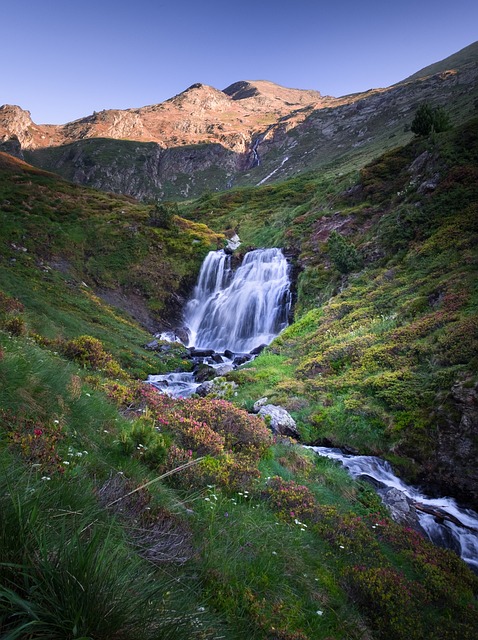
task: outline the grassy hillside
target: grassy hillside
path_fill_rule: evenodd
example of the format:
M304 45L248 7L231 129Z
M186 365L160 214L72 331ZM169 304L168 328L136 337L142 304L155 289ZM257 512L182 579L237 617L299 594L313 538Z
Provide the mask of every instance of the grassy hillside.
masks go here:
M477 501L476 439L470 423L476 423L475 403L478 344L477 319L478 121L428 140L419 139L385 155L358 173L335 180L313 174L261 190L242 190L198 201L187 214L219 227L237 229L248 244L280 244L295 252L300 272L297 289L296 322L278 338L265 354L243 370L229 375L242 383L238 397L246 408L264 394L290 409L300 422L305 440L330 442L388 456L413 478L438 483L465 498Z
M260 419L222 399L171 400L140 382L148 372L181 366L181 349L166 353L169 363L141 348L149 336L127 310L153 323L173 309L172 296L191 281L207 248L222 242L220 231L238 229L247 244L288 244L302 270L298 283L297 322L249 367L230 375L241 383L237 403L245 405L265 394L284 403L299 419L304 438L324 438L398 456L405 466L412 458L406 442L425 453L434 443L428 412L439 392L446 417L447 391L460 379L464 391L473 389L475 347L470 329L476 317L475 266L476 172L477 123L432 142L416 142L339 181L312 174L278 186L205 197L179 211L155 209L125 199L80 188L0 155L1 267L0 271L0 636L10 639L153 639L164 638L300 640L350 639L473 640L478 629L478 578L451 552L435 548L415 531L391 522L371 487L353 481L331 461L318 458L286 439L274 439ZM422 158L411 172L408 168L417 156Z
M475 42L455 53L441 61L432 64L424 68L407 78L402 82L408 82L416 79L421 78L452 69L460 68L466 65L476 64L476 61L478 49L478 42Z
M136 201L75 186L53 175L36 169L4 154L0 154L0 230L1 256L0 287L6 294L13 295L24 304L28 330L48 340L66 339L86 334L99 338L123 365L134 368L140 377L157 369L158 357L150 358L140 346L151 339L149 334L132 321L131 315L152 332L173 319L180 310L184 293L193 285L196 273L207 251L221 246L222 236L202 225L186 221L175 216L175 209L156 209L151 205L139 205Z

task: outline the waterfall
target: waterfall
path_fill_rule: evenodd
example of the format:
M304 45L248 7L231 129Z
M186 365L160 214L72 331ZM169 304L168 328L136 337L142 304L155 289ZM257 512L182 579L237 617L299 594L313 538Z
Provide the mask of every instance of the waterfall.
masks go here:
M363 476L372 478L378 482L381 487L377 491L386 502L386 492L390 487L398 490L409 499L411 503L416 505L419 524L431 541L438 545L454 549L474 572L478 573L478 514L470 509L460 507L453 498L446 497L440 498L430 498L415 488L406 484L394 474L389 463L374 456L356 456L345 454L338 449L323 447L309 447L319 455L340 461L348 471L352 477L357 478Z
M203 263L192 298L185 308L184 321L190 332L190 345L200 349L211 349L217 352L228 350L237 353L248 353L263 344L269 344L288 323L291 301L288 263L279 248L253 250L246 254L240 267L234 272L231 267L231 256L222 250L209 253Z

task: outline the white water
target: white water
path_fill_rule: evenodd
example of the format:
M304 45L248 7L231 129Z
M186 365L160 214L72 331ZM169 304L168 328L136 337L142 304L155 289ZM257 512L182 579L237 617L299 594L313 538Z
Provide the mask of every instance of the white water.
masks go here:
M194 374L189 372L173 373L175 372L167 374L149 375L147 381L150 384L163 393L177 398L180 397L188 397L194 393L200 383L197 383L194 378Z
M433 508L456 519L465 526L461 527L450 521L438 519L432 515L416 510L420 525L431 540L438 545L453 548L472 569L478 573L478 514L471 510L459 507L453 498L430 498L415 488L407 485L394 474L389 463L376 457L370 456L354 456L342 453L339 449L320 447L309 447L319 455L340 461L354 478L364 475L370 476L388 487L392 487L399 490L413 502Z
M280 248L254 250L246 254L240 267L234 273L231 268L231 256L223 251L210 252L203 263L193 295L185 308L184 321L190 333L189 345L199 349L212 349L217 352L231 351L235 353L248 353L260 345L269 344L287 325L291 303L288 264Z

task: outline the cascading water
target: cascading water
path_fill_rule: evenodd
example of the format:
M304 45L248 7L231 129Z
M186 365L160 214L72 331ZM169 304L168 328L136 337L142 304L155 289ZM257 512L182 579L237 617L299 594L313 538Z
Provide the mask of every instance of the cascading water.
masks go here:
M442 498L430 498L413 487L407 485L394 474L388 462L372 456L356 456L345 454L338 449L323 447L309 447L319 455L340 461L348 471L352 477L357 478L361 476L372 478L382 487L376 490L382 497L389 488L397 489L407 497L417 508L417 515L420 525L431 541L440 546L451 548L458 553L461 558L478 574L478 514L469 509L459 507L454 499L446 497Z
M184 320L190 332L190 346L222 352L229 350L235 353L248 353L263 344L268 344L287 326L291 303L288 262L279 248L255 250L247 253L240 267L234 273L231 268L231 256L223 251L210 252L204 262L192 298L186 306Z
M210 252L204 260L193 295L185 308L184 321L190 333L189 347L223 354L226 350L236 354L248 354L255 349L272 341L288 323L291 301L288 263L280 249L258 249L247 253L240 267L234 272L231 266L231 255L222 250ZM194 393L199 386L193 373L171 373L163 375L150 375L147 381L163 392L176 397L185 397ZM223 355L216 362L208 361L209 366L216 367L232 361Z

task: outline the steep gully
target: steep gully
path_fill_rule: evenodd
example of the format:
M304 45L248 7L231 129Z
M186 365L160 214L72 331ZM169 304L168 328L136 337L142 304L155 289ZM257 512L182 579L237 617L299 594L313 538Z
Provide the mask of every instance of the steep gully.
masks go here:
M188 329L191 354L196 363L206 363L212 367L237 366L253 357L287 326L291 309L291 295L288 263L280 249L259 249L246 254L240 266L233 270L231 251L209 252L203 263L195 289L184 310L184 320ZM396 519L404 521L408 516L435 544L453 549L478 574L478 514L460 506L451 498L430 498L415 488L405 484L394 474L390 465L378 457L349 455L340 450L323 447L310 447L318 454L341 462L352 476L371 482ZM200 385L194 378L194 373L171 373L165 375L149 376L148 381L162 392L178 397L190 396ZM395 507L400 502L399 513Z

